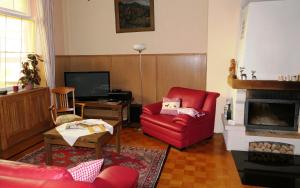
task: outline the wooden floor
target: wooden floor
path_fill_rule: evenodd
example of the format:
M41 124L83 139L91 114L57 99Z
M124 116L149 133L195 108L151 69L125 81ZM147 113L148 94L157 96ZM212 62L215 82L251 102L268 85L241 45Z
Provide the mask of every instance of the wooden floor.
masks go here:
M240 181L238 173L235 167L231 153L226 150L222 134L215 134L213 138L194 145L182 151L171 147L168 154L167 159L162 171L157 187L160 188L245 188L251 186L243 186ZM136 146L153 147L155 148L165 146L166 144L152 137L143 135L141 131L134 129L126 128L128 129L123 129L123 133L121 138L124 144L132 145Z
M251 187L249 186L243 186L241 183L230 152L226 151L222 134L215 134L213 138L194 145L182 151L176 149L171 147L168 154L167 159L162 171L157 187L160 188L222 188L240 188ZM152 137L143 135L141 131L135 128L123 128L121 132L121 145L140 146L151 148L163 148L168 145ZM40 144L29 149L25 152L14 157L11 159L16 159L32 151L36 148L40 147L43 143Z

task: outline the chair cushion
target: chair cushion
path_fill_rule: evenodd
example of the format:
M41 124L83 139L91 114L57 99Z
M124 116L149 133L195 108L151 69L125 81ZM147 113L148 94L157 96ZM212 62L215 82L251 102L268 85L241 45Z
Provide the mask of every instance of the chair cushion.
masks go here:
M104 159L98 159L100 160L96 160L85 162L83 162L76 166L72 168L68 169L68 170L72 176L75 181L79 181L88 182L92 183L96 178L99 175L101 167L102 167Z
M83 119L79 116L74 114L63 114L65 115L61 115L56 118L56 125L59 125L70 122L82 120Z
M180 108L180 102L181 102L180 98L171 98L163 97L162 107L160 113L161 114L175 115L179 114L177 113L177 109Z

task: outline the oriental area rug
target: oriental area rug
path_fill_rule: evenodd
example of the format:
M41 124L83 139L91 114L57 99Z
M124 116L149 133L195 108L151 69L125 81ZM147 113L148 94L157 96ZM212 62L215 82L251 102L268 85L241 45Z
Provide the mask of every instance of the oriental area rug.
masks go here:
M167 149L151 149L140 147L121 146L121 150L120 154L116 153L114 145L107 145L103 147L104 166L103 164L102 170L110 166L115 165L126 166L137 170L139 173L138 187L141 188L154 187L156 184L159 177L167 155ZM64 146L58 146L56 145L52 147L53 158L52 156L54 166L58 166L70 168L82 162L96 159L95 154L95 149L85 148L79 148ZM44 147L43 147L31 153L26 155L17 161L26 163L35 164L45 164L46 155Z

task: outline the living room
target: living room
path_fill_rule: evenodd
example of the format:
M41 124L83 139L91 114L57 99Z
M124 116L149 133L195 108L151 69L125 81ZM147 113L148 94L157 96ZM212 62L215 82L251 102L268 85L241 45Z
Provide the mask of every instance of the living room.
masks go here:
M288 95L298 106L299 94L299 82L295 75L299 76L296 51L300 48L296 44L299 39L278 39L279 44L285 44L285 40L290 40L287 44L292 51L285 50L276 58L270 58L274 48L269 53L267 48L257 56L267 56L262 60L272 60L273 65L265 67L258 59L254 66L240 56L248 57L248 44L257 49L270 41L272 37L258 38L260 42L253 43L257 38L248 37L251 33L244 33L246 19L249 27L252 23L251 17L258 12L253 7L268 4L272 7L277 1L237 0L210 0L166 1L136 0L140 3L154 3L150 7L153 11L151 27L145 30L122 31L117 23L118 9L118 2L132 3L136 1L116 0L50 0L40 4L38 0L28 0L33 4L32 11L36 14L48 4L47 11L39 13L49 16L45 29L47 40L43 41L40 34L37 40L46 43L47 50L41 48L44 44L36 43L36 49L29 52L41 55L45 62L39 62L40 88L33 98L20 98L23 91L14 92L8 91L13 97L3 108L0 95L1 114L5 114L5 110L16 101L26 101L39 102L47 98L48 102L41 102L45 107L41 110L44 118L50 121L50 91L42 89L65 86L65 72L87 72L100 71L109 72L110 90L130 91L132 95L131 105L141 107L157 103L167 96L173 87L180 87L216 93L213 124L213 136L208 136L195 143L182 147L173 142L169 143L159 136L154 136L159 129L146 130L148 116L141 121L122 125L102 151L96 151L104 155L104 165L106 169L109 163L122 165L129 162L122 154L122 163L117 163L119 155L114 146L126 156L139 156L139 163L133 163L131 167L140 163L146 166L137 171L139 175L138 184L130 187L251 187L242 177L235 157L230 150L248 151L249 142L281 142L283 148L289 143L293 149L293 165L298 166L300 152L298 127L290 134L277 136L255 135L245 135L244 117L245 105L252 101L246 97L264 96L269 94L252 93L252 90L278 90L275 99ZM14 154L7 158L2 156L1 158L35 164L39 161L44 164L47 159L42 159L41 148L47 148L47 142L42 140L37 143L22 141L26 146L24 151L18 152L20 146L10 148L9 152ZM95 151L85 149L78 151L66 148L52 146L52 161L55 167L60 161L53 156L59 154L66 156L61 161L67 162L73 153L87 156L76 160L79 162L95 155ZM289 26L293 32L283 35L290 35L299 31L299 24L294 24L300 14L294 14ZM24 114L25 128L31 122L42 121L30 112L27 118ZM291 187L299 186L299 172L289 180ZM231 107L231 117L228 122L222 114L229 103ZM2 15L15 16L16 12L6 7L0 9ZM38 127L36 140L43 139L43 134L50 129L50 123L46 130ZM20 143L19 134L7 139L9 143ZM245 66L248 79L244 80L240 73L241 66ZM229 72L231 59L236 59L235 72ZM5 89L2 84L7 78L0 76L1 90ZM0 185L14 185L6 182L1 178ZM121 108L121 116L131 117ZM9 121L0 115L1 124ZM289 7L284 13L274 14L280 16L290 11ZM1 75L6 74L1 67L2 59L0 65ZM123 175L113 174L121 180ZM295 0L284 0L292 2L299 6ZM273 27L272 33L279 33ZM251 78L251 70L256 70ZM286 8L284 2L279 6ZM0 7L6 3L0 1ZM128 171L134 178L134 172ZM253 30L260 30L255 25ZM10 0L16 5L16 0ZM97 182L91 186L97 187ZM283 46L275 51L282 50ZM289 62L283 62L284 58ZM13 123L21 123L21 120ZM5 144L1 138L2 145ZM123 173L127 173L125 168Z

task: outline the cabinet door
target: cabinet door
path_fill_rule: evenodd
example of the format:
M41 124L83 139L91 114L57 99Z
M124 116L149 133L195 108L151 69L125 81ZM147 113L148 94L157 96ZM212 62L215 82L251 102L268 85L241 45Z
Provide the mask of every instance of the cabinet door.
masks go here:
M50 121L50 115L48 110L50 103L49 88L40 88L30 91L26 91L15 94L10 95L0 98L0 118L1 150L5 150L12 146L21 142L35 135L40 134L51 126Z

